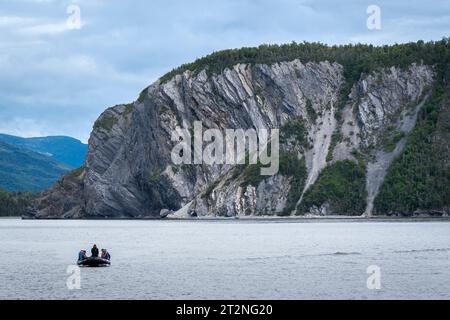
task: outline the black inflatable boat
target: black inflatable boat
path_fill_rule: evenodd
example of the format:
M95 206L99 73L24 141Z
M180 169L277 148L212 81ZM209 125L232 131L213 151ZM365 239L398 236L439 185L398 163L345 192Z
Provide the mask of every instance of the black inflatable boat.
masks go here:
M99 257L91 257L81 261L78 261L78 266L83 267L109 267L110 265L110 261Z

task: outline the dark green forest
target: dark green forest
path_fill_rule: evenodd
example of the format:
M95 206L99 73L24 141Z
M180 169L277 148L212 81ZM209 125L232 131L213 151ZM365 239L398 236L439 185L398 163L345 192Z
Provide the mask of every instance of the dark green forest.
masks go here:
M25 214L27 208L31 203L34 197L34 194L26 192L22 193L9 193L5 191L0 189L0 217L4 217L21 216Z
M439 41L424 42L420 41L412 43L380 46L367 45L363 44L331 46L320 43L295 43L280 45L262 45L258 47L225 50L217 52L199 59L192 63L182 65L163 76L160 80L166 82L176 75L188 70L196 72L206 69L209 74L216 74L239 63L256 64L273 64L278 62L299 59L303 62L317 62L324 61L337 62L344 66L345 78L351 83L358 80L363 73L368 73L381 67L392 66L406 67L415 62L431 65L439 65L440 78L449 78L450 72L450 62L449 38L445 38Z
M333 213L349 215L360 215L365 211L366 205L366 189L365 185L366 175L366 169L364 165L347 160L340 161L324 169L320 175L317 181L305 194L303 201L298 209L300 213L306 213L308 209L313 206L320 207L328 201L330 208Z
M444 208L450 208L450 153L449 149L450 141L450 98L449 91L441 87L436 90L434 94L421 111L416 126L408 138L406 146L401 156L396 159L388 172L379 194L375 201L375 209L377 214L401 213L411 213L418 209L425 210L440 210Z

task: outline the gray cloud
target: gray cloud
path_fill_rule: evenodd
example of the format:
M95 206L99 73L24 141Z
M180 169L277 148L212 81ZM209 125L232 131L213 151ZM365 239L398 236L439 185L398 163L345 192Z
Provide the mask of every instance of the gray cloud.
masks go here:
M87 140L94 121L106 107L134 100L141 90L166 72L177 66L217 50L270 43L317 41L333 44L364 42L378 44L423 40L437 40L450 34L450 12L448 1L438 0L431 3L420 1L358 1L258 0L200 0L196 1L136 0L129 2L114 0L80 0L76 1L38 0L4 0L0 12L0 131L24 136L64 134ZM382 12L382 31L371 31L366 28L366 9L369 4L380 5ZM69 30L66 25L66 9L71 4L80 5L83 24L82 30Z

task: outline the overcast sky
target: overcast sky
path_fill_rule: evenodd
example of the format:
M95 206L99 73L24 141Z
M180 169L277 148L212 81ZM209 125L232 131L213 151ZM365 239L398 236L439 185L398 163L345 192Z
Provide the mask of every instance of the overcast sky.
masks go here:
M450 0L419 1L411 0L364 1L262 0L150 0L71 0L0 0L0 132L23 136L69 135L86 142L95 119L107 107L135 100L141 90L166 72L180 65L217 50L270 43L318 41L330 44L359 43L386 44L422 40L437 40L450 35ZM367 7L374 4L381 8L381 30L368 30L367 25ZM75 16L67 13L69 5L78 5L81 13L81 29L68 28L67 19Z

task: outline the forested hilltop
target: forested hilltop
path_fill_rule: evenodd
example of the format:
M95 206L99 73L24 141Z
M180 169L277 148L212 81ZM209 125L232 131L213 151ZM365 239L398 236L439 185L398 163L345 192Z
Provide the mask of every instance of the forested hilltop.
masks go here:
M176 75L188 70L194 72L198 72L206 69L209 74L218 74L227 68L230 68L237 64L265 64L269 65L280 62L298 59L305 62L319 62L324 61L337 62L344 66L345 77L350 83L358 80L363 73L369 73L379 68L384 67L396 66L404 68L415 62L422 62L428 65L437 65L441 78L449 79L450 73L450 53L449 44L450 38L443 38L442 40L428 42L420 41L411 43L379 46L362 44L329 46L321 43L295 43L280 45L262 45L258 47L252 47L219 51L199 59L192 63L185 64L164 75L160 80L165 83Z
M450 40L445 38L439 41L410 43L387 46L355 45L329 46L318 43L275 45L221 51L175 69L144 90L135 102L107 109L98 119L91 136L86 165L74 175L67 175L52 189L43 194L35 203L30 215L37 218L59 217L68 218L101 217L141 218L146 217L158 218L173 215L177 217L279 215L410 215L417 214L448 215L450 211L450 128ZM261 177L257 165L231 167L220 165L177 166L172 163L170 154L174 144L169 134L178 126L192 126L196 120L211 128L279 128L281 135L280 172L273 177Z

